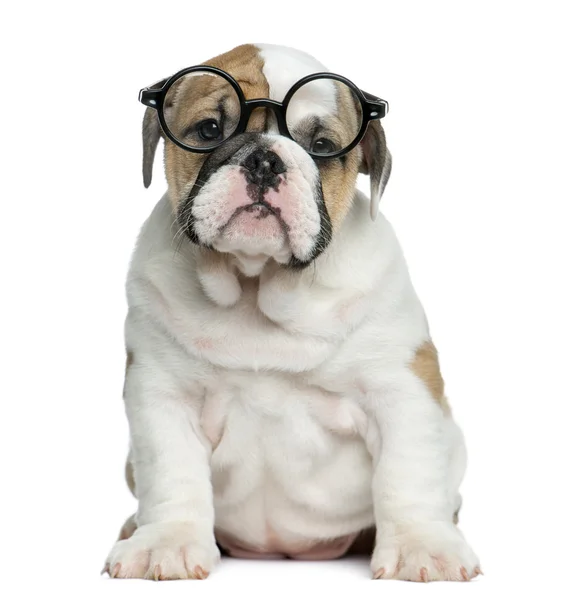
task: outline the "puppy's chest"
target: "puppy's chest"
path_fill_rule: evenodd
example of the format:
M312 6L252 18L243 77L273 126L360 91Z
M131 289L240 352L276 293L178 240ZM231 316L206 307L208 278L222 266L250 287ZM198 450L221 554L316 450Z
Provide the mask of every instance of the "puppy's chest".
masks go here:
M306 475L333 460L334 451L348 444L361 444L367 428L365 414L354 399L340 394L334 394L300 380L300 376L257 373L241 373L223 372L221 376L207 386L200 419L202 431L209 441L213 450L212 460L216 467L238 465L239 469L279 473L283 464L288 474L290 468Z

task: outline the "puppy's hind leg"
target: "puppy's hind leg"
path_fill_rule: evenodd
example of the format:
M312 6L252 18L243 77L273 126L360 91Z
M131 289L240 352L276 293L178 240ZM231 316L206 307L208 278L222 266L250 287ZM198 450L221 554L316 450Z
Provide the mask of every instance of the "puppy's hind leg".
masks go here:
M130 538L133 535L137 528L137 524L135 518L135 514L132 514L125 522L122 527L120 531L118 536L117 541L125 540Z
M129 539L135 532L137 530L136 515L132 514L131 516L127 518L120 530L117 538L116 542ZM109 565L106 564L103 569L101 573L103 574L109 571Z
M119 532L117 539L119 541L128 539L133 535L137 528L136 515L135 513L126 519ZM135 483L132 463L131 462L131 450L126 461L125 472L125 476L128 487L135 498Z
M450 444L449 465L449 472L448 476L449 484L449 490L448 494L451 504L451 509L453 522L456 526L459 521L459 515L462 504L462 497L459 490L461 484L466 470L467 456L464 438L461 429L453 420L449 414L446 418L445 432Z
M125 476L126 482L130 491L134 497L136 497L135 484L134 470L132 462L132 456L131 449L126 460L125 471Z
M117 540L118 541L129 539L137 529L136 515L134 514L127 518L120 530ZM135 490L135 486L134 471L132 463L131 449L126 460L125 471L125 478L129 489L133 496L136 497Z

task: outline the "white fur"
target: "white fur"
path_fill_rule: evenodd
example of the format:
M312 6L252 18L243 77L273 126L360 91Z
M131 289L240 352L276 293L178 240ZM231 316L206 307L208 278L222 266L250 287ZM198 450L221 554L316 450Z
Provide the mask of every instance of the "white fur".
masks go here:
M459 504L458 488L466 464L462 433L409 368L417 348L430 338L424 312L411 284L402 253L392 228L382 215L372 224L368 199L357 192L352 209L325 253L304 271L291 271L267 260L257 278L242 278L233 267L205 271L199 250L186 242L176 252L174 217L164 196L143 227L133 258L127 286L129 308L125 339L136 360L128 372L125 397L131 434L131 455L139 503L136 534L116 544L106 562L122 577L189 577L197 565L209 571L217 559L215 531L261 553L287 553L319 541L340 537L376 525L378 538L371 568L379 577L393 577L400 559L399 578L419 580L425 567L428 579L463 579L463 567L472 577L479 562L451 520ZM270 80L277 69L267 61ZM303 56L298 71L307 68Z
M264 61L263 71L269 83L269 92L270 98L279 102L283 101L289 90L297 81L306 76L314 73L327 71L324 65L309 55L296 49L266 44L258 45L261 50L260 54ZM324 116L337 113L337 96L333 81L329 79L320 79L306 84L298 89L292 97L288 107L286 116L288 128L293 131L294 126L307 116ZM283 61L287 67L282 68Z
M260 51L260 55L264 62L263 72L269 83L270 92L270 98L281 102L293 84L302 78L313 73L327 71L325 66L310 55L302 51L292 48L277 45L265 44L256 44Z

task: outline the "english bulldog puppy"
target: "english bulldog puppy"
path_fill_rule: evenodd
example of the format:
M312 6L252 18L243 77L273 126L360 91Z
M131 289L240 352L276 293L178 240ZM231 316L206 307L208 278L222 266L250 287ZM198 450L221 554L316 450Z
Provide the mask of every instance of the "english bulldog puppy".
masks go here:
M203 68L163 81L141 93L147 107L143 127L144 183L149 186L156 145L163 136L168 189L141 230L127 279L128 314L126 324L127 363L124 397L132 441L125 474L139 505L106 560L105 570L112 578L203 579L216 567L221 552L234 557L286 557L296 559L340 558L371 539L371 569L374 579L467 581L481 573L478 560L456 524L461 501L458 490L467 463L464 442L446 400L437 354L421 304L412 286L403 255L390 223L376 211L392 166L380 120L384 102L349 86L341 77L302 79L326 69L304 52L278 46L246 44L203 64ZM355 189L358 172L370 175L371 199Z

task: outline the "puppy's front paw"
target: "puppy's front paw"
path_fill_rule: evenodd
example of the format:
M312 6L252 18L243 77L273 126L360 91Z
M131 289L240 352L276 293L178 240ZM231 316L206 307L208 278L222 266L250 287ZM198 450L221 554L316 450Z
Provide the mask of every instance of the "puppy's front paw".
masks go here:
M434 581L468 581L481 573L478 559L457 528L449 523L437 523L412 527L388 539L378 539L372 559L371 566L374 579L394 579L423 582Z
M116 543L108 556L104 569L112 578L140 578L157 580L172 579L205 579L219 559L219 551L213 539L201 539L197 535L193 524L184 522L145 525L138 528L129 539L121 540Z

